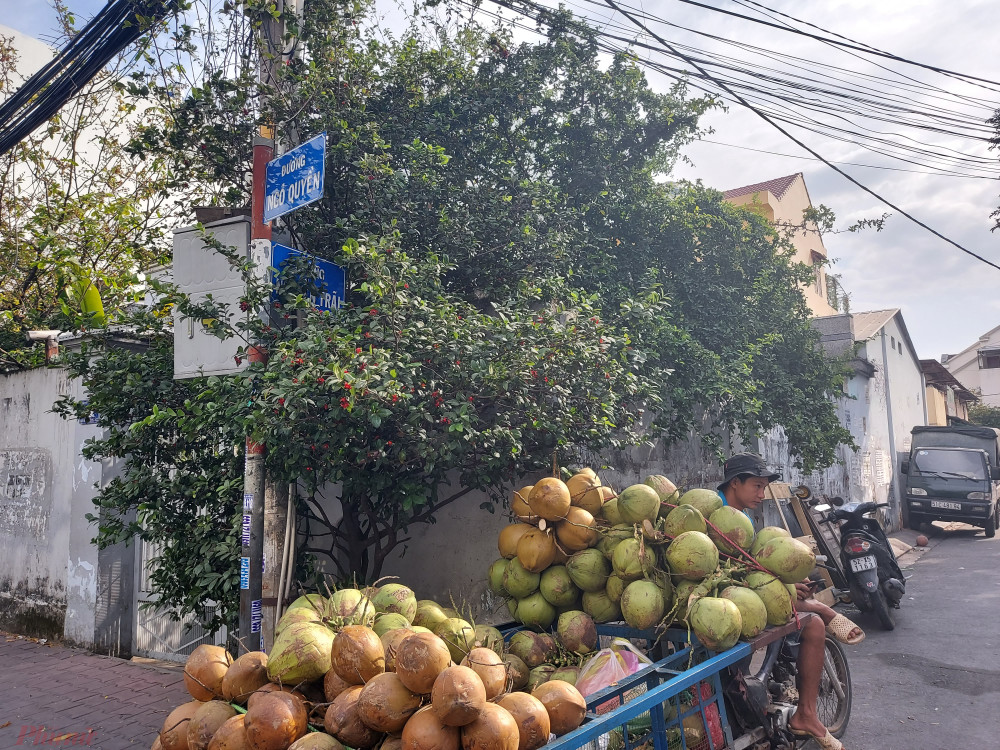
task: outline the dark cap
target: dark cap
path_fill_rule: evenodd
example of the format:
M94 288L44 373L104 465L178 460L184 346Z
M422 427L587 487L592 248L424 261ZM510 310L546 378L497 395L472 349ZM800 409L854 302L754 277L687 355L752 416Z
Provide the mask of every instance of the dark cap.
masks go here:
M779 474L771 471L767 466L762 457L752 453L738 453L728 459L723 466L724 476L722 483L718 487L720 489L733 479L742 475L765 478L770 482L781 478Z

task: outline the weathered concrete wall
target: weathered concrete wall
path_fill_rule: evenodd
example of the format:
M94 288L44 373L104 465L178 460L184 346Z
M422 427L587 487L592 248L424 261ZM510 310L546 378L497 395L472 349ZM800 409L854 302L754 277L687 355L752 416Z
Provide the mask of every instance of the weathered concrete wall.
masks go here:
M81 385L69 379L62 369L40 369L0 376L0 479L4 493L0 521L0 626L21 633L61 639L89 647L95 643L95 614L98 598L99 555L91 540L95 532L85 518L102 477L101 464L84 460L79 452L85 440L97 434L97 426L64 420L51 411L53 403L63 394L81 396Z

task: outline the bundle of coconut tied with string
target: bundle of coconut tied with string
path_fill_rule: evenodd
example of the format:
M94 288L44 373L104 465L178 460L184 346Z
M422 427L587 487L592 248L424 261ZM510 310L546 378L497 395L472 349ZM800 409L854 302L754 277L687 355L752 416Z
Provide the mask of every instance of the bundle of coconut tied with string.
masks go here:
M512 499L512 510L518 521L501 532L499 546L503 558L494 562L489 571L490 589L506 598L513 618L528 626L546 630L564 612L579 607L600 623L621 620L640 631L673 624L690 628L702 643L715 651L732 647L740 638L751 639L767 626L786 623L793 614L796 596L793 584L804 579L816 564L813 552L783 529L769 526L756 535L747 515L725 505L716 491L695 488L682 494L668 478L655 474L617 494L604 487L598 507L595 489L603 487L595 472L584 469L559 488L559 479L542 479L542 492L536 494L537 485L519 490Z

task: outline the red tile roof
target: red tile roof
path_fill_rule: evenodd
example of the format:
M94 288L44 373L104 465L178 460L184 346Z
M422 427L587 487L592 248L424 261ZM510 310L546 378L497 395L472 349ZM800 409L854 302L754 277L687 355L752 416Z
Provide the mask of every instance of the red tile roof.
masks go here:
M780 199L795 180L798 177L802 176L802 173L795 174L733 189L724 192L724 198L732 198L745 195L767 191L776 197Z

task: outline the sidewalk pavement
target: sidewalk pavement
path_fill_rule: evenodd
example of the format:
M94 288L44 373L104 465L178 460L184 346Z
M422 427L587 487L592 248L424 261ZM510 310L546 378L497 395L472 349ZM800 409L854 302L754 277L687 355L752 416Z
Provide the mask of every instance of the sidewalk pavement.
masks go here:
M182 666L160 662L143 663L98 655L82 650L0 632L0 670L5 685L0 694L0 748L39 747L88 747L104 750L149 749L169 711L191 699L184 687Z

